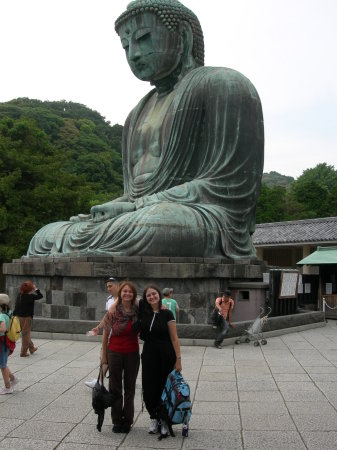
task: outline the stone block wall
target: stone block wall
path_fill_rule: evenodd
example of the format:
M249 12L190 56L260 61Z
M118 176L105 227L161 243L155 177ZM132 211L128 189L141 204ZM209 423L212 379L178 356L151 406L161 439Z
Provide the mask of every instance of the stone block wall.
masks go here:
M41 302L36 302L35 316L57 319L82 320L100 320L104 314L106 301L105 282L106 277L113 276L119 280L130 279L136 286L139 297L147 284L156 284L161 290L166 286L174 289L174 297L178 302L180 309L179 322L183 324L208 324L214 305L215 298L227 288L231 288L234 298L238 297L232 320L251 320L257 316L260 306L264 305L266 287L262 282L262 273L267 270L264 265L256 261L231 262L225 259L196 258L122 257L107 258L101 257L81 257L65 258L35 257L16 260L3 266L3 271L6 277L6 289L11 299L15 300L20 284L26 279L32 279L45 295ZM244 288L250 294L242 296L240 292L240 282Z

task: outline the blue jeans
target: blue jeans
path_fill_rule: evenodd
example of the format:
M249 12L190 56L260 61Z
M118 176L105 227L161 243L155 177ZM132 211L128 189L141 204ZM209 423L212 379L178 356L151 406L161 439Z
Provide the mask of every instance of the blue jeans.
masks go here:
M229 324L227 320L226 320L221 316L218 320L218 325L219 325L221 330L219 334L217 336L215 340L215 345L219 345L223 342L224 338L227 333L229 328Z
M0 367L1 369L5 369L7 366L7 362L10 350L7 347L4 341L1 338L0 343Z

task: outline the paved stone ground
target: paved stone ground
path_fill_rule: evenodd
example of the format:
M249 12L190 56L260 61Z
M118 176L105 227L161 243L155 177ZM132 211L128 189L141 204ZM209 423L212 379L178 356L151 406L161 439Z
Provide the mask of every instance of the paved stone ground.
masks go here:
M69 450L154 449L244 449L269 450L286 449L337 449L337 323L331 320L326 327L293 333L277 337L268 338L268 344L262 347L255 347L251 344L229 345L220 350L210 347L182 346L183 375L190 384L193 402L193 409L189 437L184 439L180 435L180 426L176 426L177 436L158 441L156 436L147 433L149 419L146 412L141 412L140 376L137 382L135 425L128 435L111 433L111 418L108 410L101 434L95 429L96 417L91 408L91 390L84 385L84 381L97 375L100 343L41 339L34 341L39 347L38 352L29 358L20 358L18 350L10 359L10 366L20 380L14 395L0 396L0 449L48 450L54 449Z

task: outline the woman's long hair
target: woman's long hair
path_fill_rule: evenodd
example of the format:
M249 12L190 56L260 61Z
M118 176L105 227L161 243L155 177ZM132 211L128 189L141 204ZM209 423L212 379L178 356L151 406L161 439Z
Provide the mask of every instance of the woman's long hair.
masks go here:
M19 290L21 294L27 294L34 290L34 286L32 282L33 281L27 280L23 282L20 287Z
M148 302L146 296L148 289L154 289L159 295L160 300L159 301L159 309L161 309L162 303L162 295L160 290L157 286L153 285L149 285L147 286L146 286L143 292L142 300L143 302L144 312L147 313L152 314L153 312L153 310L151 306Z
M121 304L122 301L121 296L121 292L124 287L127 286L130 288L133 294L133 299L132 297L131 305L133 306L137 297L137 291L133 283L129 281L124 281L119 285L118 294L117 304Z

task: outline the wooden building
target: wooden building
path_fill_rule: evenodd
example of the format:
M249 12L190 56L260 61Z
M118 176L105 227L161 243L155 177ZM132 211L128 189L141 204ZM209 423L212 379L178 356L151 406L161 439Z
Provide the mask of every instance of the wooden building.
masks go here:
M257 225L253 237L253 241L260 259L266 262L268 266L283 268L300 268L300 279L298 295L298 300L300 305L309 309L322 309L323 297L331 308L337 307L337 217L323 218L261 224ZM327 310L327 317L337 317L337 309Z
M316 251L299 261L297 264L304 268L306 267L315 268L318 273L318 305L319 309L323 309L323 300L325 303L326 317L337 318L337 246L331 247L318 247Z
M296 268L298 262L315 251L318 246L324 247L329 246L337 246L337 217L323 218L258 224L253 235L253 242L260 260L266 261L269 266L274 266L284 268ZM304 273L311 273L310 265L304 269Z

